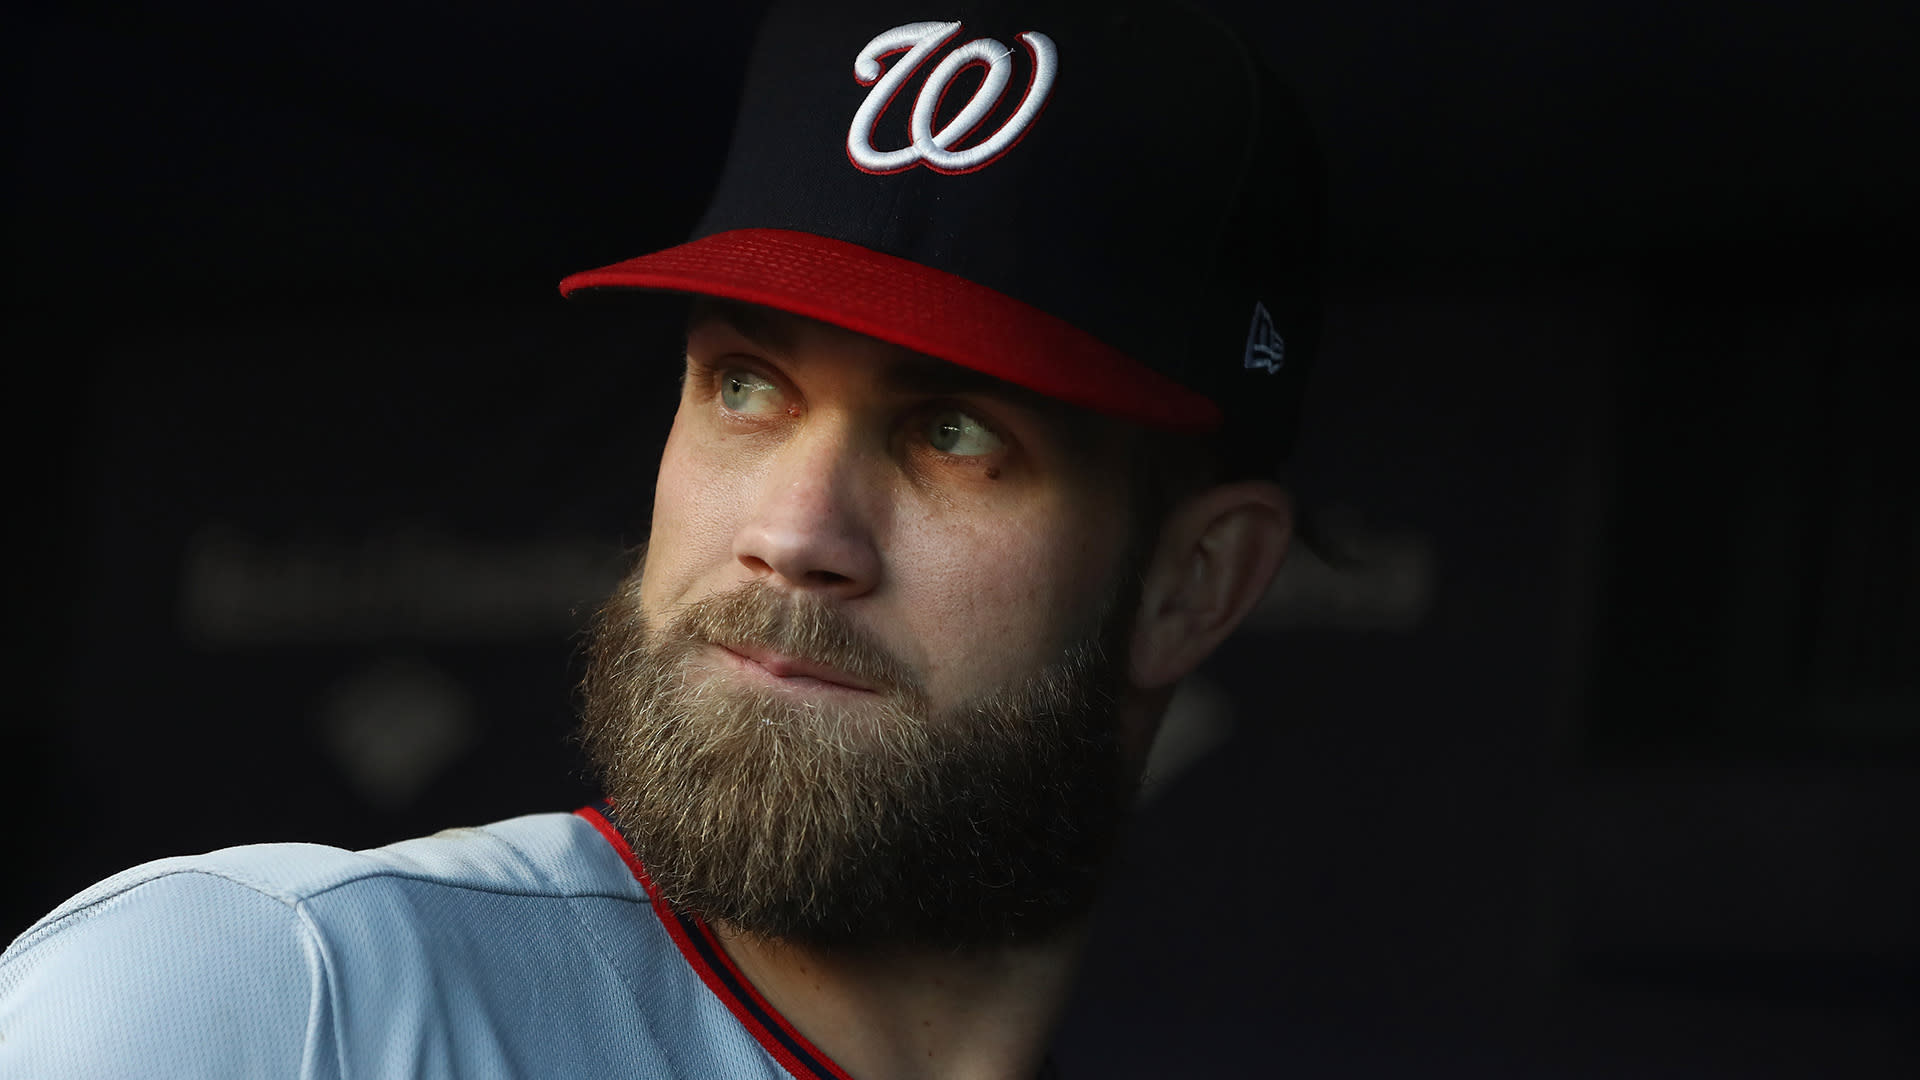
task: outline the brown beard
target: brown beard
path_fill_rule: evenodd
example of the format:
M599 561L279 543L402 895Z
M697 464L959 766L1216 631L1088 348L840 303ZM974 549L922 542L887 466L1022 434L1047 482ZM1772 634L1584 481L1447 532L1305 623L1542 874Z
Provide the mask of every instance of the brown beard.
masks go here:
M965 948L1045 939L1086 914L1131 795L1116 736L1114 643L1126 640L1111 614L1132 610L1124 595L1112 598L1094 627L1030 677L951 709L934 711L910 670L830 602L750 585L679 608L664 630L649 630L636 568L602 610L591 633L582 738L602 778L618 824L668 905L758 937L814 947L899 946ZM839 669L880 690L871 703L806 700L692 670L703 646L751 644Z

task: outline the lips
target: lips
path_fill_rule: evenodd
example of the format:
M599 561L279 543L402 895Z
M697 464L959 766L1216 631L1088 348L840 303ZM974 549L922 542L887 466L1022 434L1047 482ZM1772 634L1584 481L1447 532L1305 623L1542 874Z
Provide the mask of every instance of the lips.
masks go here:
M877 693L878 688L865 681L833 667L804 659L790 656L751 644L739 643L719 647L744 664L757 668L773 678L798 685L819 683L854 692Z

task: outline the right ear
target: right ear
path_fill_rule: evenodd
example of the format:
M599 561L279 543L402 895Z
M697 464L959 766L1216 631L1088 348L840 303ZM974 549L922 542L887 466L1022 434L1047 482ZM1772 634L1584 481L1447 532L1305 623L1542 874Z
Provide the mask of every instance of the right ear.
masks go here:
M1169 514L1144 577L1128 659L1128 678L1133 685L1144 690L1166 689L1193 670L1233 632L1260 600L1283 562L1292 532L1291 501L1284 489L1268 481L1247 481L1214 486L1186 499Z

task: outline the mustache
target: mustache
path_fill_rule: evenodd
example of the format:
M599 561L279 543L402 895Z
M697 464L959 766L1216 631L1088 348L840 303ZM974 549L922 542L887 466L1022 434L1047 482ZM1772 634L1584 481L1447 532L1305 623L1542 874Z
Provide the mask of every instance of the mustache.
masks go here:
M926 692L915 671L841 608L819 597L789 594L760 583L748 583L734 589L687 603L676 611L665 633L687 647L702 643L728 647L754 646L843 672L896 699L923 700Z

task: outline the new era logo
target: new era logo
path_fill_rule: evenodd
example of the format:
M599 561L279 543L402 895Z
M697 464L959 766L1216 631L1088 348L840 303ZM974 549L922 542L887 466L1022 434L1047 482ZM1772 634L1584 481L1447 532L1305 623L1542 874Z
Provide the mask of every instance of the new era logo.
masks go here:
M1270 373L1277 373L1284 364L1285 342L1274 326L1270 315L1263 303L1256 301L1245 348L1244 367L1248 369L1263 369Z

